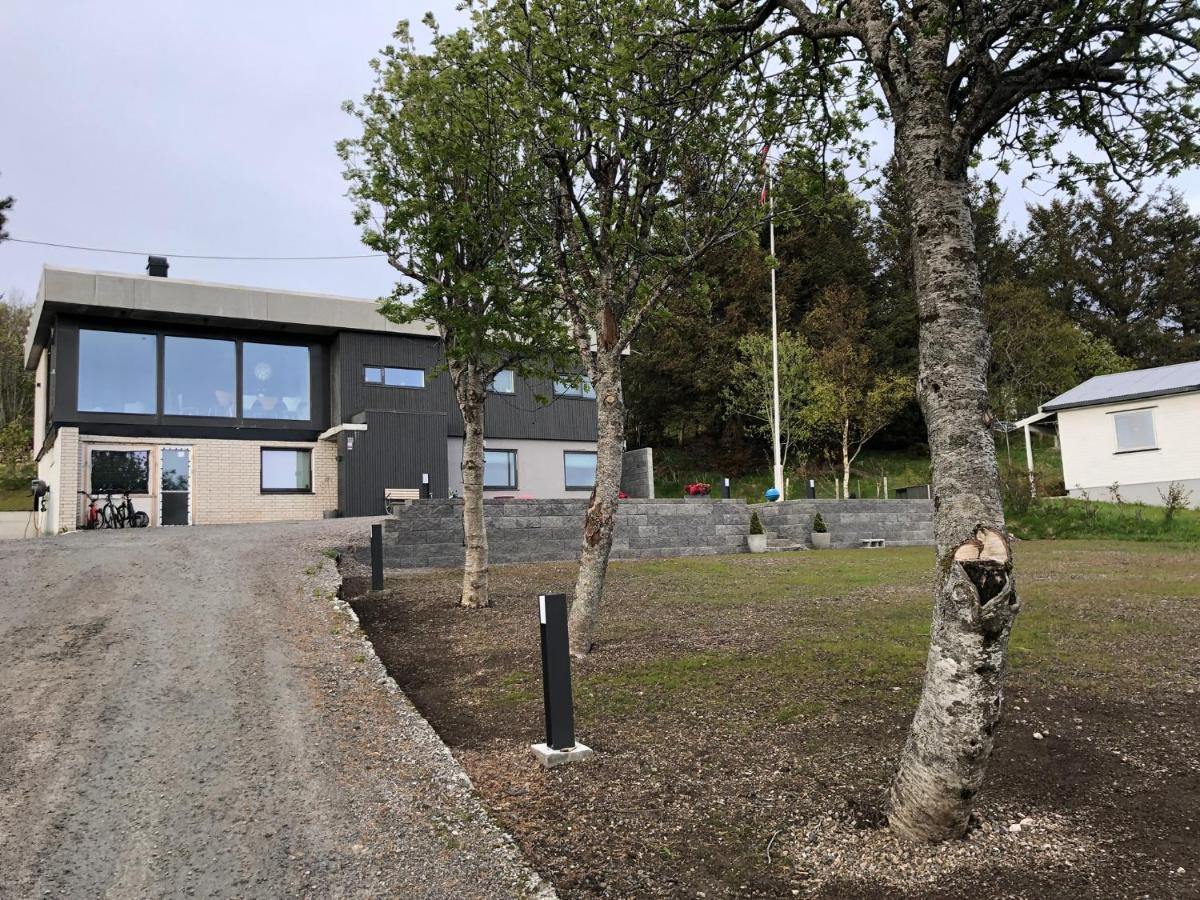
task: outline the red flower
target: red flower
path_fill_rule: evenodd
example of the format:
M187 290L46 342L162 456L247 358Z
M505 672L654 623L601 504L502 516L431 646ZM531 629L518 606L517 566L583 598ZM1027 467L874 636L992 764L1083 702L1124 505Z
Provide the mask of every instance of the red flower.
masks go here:
M700 482L689 484L685 487L685 491L688 495L695 496L705 496L709 494L711 490L711 484Z

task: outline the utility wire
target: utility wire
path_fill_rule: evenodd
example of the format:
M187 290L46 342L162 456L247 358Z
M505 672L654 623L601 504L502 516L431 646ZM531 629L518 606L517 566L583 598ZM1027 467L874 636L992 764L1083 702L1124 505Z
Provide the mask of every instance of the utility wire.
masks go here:
M377 253L350 255L316 256L227 256L186 254L155 251L151 253L140 251L101 248L16 238L5 238L8 242L102 253L141 256L160 255L176 259L239 261L323 261L382 258L387 254Z

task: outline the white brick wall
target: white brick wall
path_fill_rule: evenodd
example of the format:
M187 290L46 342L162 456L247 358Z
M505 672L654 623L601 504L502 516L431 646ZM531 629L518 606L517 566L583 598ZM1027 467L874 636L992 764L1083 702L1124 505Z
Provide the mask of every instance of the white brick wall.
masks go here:
M137 506L150 512L152 524L157 524L157 487L159 483L158 446L191 448L192 480L192 524L222 524L322 518L324 511L337 509L337 475L336 444L328 441L300 442L201 439L197 440L137 439L82 435L75 429L60 429L55 451L59 460L59 523L69 523L68 528L74 528L79 518L79 499L75 492L86 484L86 452L89 447L132 448L151 448L150 498L134 498ZM263 446L312 450L312 494L263 494L260 489L260 451Z

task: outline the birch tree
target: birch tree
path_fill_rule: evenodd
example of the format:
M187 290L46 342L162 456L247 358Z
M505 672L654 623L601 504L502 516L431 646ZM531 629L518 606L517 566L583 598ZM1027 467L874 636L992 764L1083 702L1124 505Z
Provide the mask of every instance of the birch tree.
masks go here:
M650 314L673 292L690 290L698 260L734 235L748 215L754 217L754 98L743 93L749 84L733 66L730 42L696 30L677 43L659 41L659 34L679 30L685 7L668 0L617 0L599 4L575 1L528 0L505 7L505 28L520 53L521 89L538 132L538 153L554 183L545 251L555 270L580 361L595 390L598 426L596 479L584 521L579 571L569 618L571 653L581 657L592 649L612 539L624 448L623 355Z
M933 624L924 687L889 795L889 824L899 835L918 840L942 840L962 835L986 772L1001 714L1009 636L1019 605L1001 502L986 383L989 349L969 202L969 168L980 154L1004 167L1015 158L1069 188L1079 179L1134 179L1149 172L1175 172L1196 159L1200 122L1196 107L1199 8L1194 0L1096 0L1074 3L1028 0L730 0L714 5L721 28L743 34L770 26L773 35L746 51L750 55L792 41L821 53L825 69L847 64L871 75L892 123L895 156L911 195L911 226L920 332L919 398L928 429L933 471L936 571ZM1095 152L1078 150L1089 141Z
M345 107L360 121L362 136L338 144L365 245L383 253L402 278L379 307L384 316L396 322L431 321L438 330L464 426L462 467L465 558L460 604L468 608L490 605L488 550L484 506L484 410L488 387L499 372L508 368L525 377L549 377L571 353L566 330L537 264L537 255L524 224L544 208L544 174L538 161L529 157L527 136L509 106L512 90L496 44L485 27L442 35L430 16L425 22L434 32L431 53L417 53L406 21L400 24L394 40L371 65L378 75L374 87L359 104Z

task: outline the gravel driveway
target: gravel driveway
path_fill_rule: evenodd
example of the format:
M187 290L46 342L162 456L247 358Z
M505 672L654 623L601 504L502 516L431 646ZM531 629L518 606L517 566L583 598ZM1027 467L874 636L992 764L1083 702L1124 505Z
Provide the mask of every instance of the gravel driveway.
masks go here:
M0 545L0 895L269 897L276 896L516 897L549 894L502 833L491 825L457 763L382 670L350 619L329 601L336 576L322 549L367 540L367 520L84 533Z

